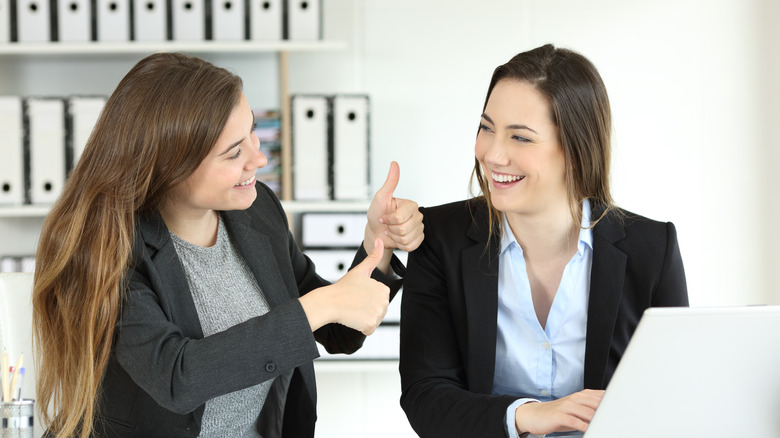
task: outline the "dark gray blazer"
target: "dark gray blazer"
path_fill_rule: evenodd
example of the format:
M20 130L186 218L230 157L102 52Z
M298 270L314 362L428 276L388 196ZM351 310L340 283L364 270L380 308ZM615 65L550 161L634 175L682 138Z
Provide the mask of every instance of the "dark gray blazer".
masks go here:
M402 300L400 367L402 386L401 404L412 426L421 437L505 437L505 409L514 401L515 397L491 395L495 365L498 297L498 239L493 238L489 245L487 210L483 200L472 212L464 201L423 210L426 237L421 246L409 256ZM591 389L604 389L608 384L644 310L652 306L687 306L688 302L684 270L673 224L658 222L627 212L623 218L612 212L593 228L593 251L586 342L584 386ZM594 206L593 217L598 217L603 209Z
M199 433L205 402L211 398L277 378L262 412L258 427L266 437L313 437L316 417L316 387L312 360L318 356L315 338L331 352L351 353L361 347L365 337L359 332L337 324L326 325L313 334L297 297L329 283L317 275L311 261L300 252L289 230L286 216L277 198L265 185L257 183L257 200L248 210L224 212L223 217L229 233L264 293L271 308L267 314L249 320L220 333L204 338L185 274L166 227L159 213L141 217L137 225L132 262L109 365L103 380L95 436L121 437L196 437ZM400 281L391 281L378 270L373 277L389 285L393 294L400 288ZM403 276L404 268L396 258L391 264L396 273ZM367 255L361 247L353 263L358 263Z

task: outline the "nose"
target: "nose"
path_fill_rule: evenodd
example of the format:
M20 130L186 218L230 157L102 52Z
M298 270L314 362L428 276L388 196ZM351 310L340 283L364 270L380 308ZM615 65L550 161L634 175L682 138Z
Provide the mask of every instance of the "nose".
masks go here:
M507 153L506 145L495 136L486 136L482 140L482 148L483 154L482 161L488 164L498 166L505 166L509 164L509 157Z
M252 133L253 144L255 147L251 148L252 154L249 160L247 160L246 166L249 170L262 168L266 166L268 162L267 158L260 149L260 142L256 135L257 134Z

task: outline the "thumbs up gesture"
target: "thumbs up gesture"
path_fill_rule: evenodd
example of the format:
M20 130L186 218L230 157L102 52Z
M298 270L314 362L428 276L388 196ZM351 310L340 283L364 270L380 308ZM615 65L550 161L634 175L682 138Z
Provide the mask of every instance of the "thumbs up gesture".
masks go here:
M336 311L335 321L359 331L366 335L370 335L381 322L385 315L389 304L389 287L371 278L371 274L383 257L384 249L381 239L376 239L372 250L362 262L353 268L334 284L329 286L332 290L333 304Z
M393 197L400 178L400 169L398 164L393 161L384 184L376 193L369 207L367 215L368 220L365 232L364 247L367 253L373 249L368 247L377 238L381 238L384 248L384 255L377 265L382 271L387 272L393 249L400 249L406 251L412 251L418 247L424 238L422 215L419 211L417 203L413 201Z

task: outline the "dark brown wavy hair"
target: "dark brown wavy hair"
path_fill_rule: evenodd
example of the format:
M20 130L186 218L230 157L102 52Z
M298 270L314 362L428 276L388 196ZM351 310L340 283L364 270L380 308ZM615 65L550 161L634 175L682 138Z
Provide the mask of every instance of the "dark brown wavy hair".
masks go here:
M495 69L489 85L483 111L496 84L505 79L521 81L534 86L549 102L554 124L558 127L565 158L565 176L572 216L577 224L581 223L581 202L588 197L601 215L590 223L594 225L609 211L615 209L609 186L611 139L611 111L606 88L595 66L585 57L573 51L548 44L519 54ZM500 231L501 213L491 204L490 185L476 156L472 176L472 184L476 178L481 194L474 202L488 204L490 233Z
M158 209L170 189L192 174L216 142L229 116L241 99L242 81L238 76L201 59L174 52L150 55L137 63L120 82L103 109L80 159L69 177L61 194L44 221L36 257L33 298L38 407L42 422L55 437L90 436L102 379L108 362L130 262L136 217L140 213Z

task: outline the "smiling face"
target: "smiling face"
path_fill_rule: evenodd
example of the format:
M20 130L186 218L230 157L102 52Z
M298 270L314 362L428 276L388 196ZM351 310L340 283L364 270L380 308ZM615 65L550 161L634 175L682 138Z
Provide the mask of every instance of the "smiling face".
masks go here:
M475 154L489 183L491 200L494 207L505 213L538 214L568 204L568 194L565 179L565 159L557 127L552 120L550 105L545 97L534 87L526 82L503 78L496 84L491 93L483 114L476 143Z
M256 198L255 179L256 170L267 164L267 159L259 150L259 140L253 131L254 117L246 98L243 94L239 105L234 109L227 121L223 130L214 146L195 171L181 184L172 190L170 200L176 203L177 208L186 209L194 213L212 210L240 210L248 208Z

